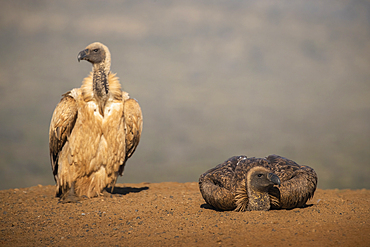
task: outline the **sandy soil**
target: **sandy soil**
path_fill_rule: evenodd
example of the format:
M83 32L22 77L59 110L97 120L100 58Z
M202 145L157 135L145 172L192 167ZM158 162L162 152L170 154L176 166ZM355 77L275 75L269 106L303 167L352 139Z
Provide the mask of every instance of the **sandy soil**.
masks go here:
M318 190L307 207L290 210L276 210L264 212L221 212L213 210L206 205L200 194L197 183L167 183L118 184L113 194L108 194L102 197L85 200L74 204L61 204L54 196L54 186L38 186L21 189L0 190L0 246L43 246L47 245L90 246L339 246L370 246L370 190Z

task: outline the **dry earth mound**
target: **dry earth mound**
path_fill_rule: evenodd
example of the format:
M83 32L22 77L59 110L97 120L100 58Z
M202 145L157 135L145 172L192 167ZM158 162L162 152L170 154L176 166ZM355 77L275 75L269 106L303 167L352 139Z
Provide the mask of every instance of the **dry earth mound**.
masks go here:
M4 190L0 192L0 246L42 246L46 245L93 246L259 246L370 246L370 190L317 190L313 199L309 201L307 207L290 210L273 210L265 212L221 212L213 210L206 205L200 194L197 183L179 183L168 182L162 183L118 184L113 193L106 196L82 201L76 204L61 204L54 196L55 186L37 186L28 188Z

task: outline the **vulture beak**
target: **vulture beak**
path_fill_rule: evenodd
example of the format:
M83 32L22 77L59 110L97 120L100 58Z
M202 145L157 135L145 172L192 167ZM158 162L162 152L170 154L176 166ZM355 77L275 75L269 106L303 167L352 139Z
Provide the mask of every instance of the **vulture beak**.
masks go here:
M85 59L89 53L89 51L90 50L86 49L80 52L79 53L77 57L78 61L79 63L80 61L81 60L87 60Z
M279 177L275 174L273 173L269 173L267 176L270 181L274 184L279 186L279 188L281 183Z

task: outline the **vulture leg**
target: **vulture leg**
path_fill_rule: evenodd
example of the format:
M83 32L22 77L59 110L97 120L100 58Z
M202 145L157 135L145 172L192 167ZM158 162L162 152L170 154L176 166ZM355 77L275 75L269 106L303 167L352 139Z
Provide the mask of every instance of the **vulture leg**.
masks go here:
M77 203L80 199L75 192L75 182L73 182L71 186L66 193L65 192L61 198L60 197L60 202L63 203Z

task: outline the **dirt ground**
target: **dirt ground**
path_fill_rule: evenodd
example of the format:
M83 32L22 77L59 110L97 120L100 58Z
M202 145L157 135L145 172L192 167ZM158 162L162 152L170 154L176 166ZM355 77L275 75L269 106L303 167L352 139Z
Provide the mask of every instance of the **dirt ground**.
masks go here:
M180 183L168 182L160 183L118 184L113 193L97 198L84 200L78 203L61 204L54 196L54 186L38 186L20 189L0 190L0 246L44 246L48 245L69 246L370 246L370 190L317 190L313 199L309 201L307 207L290 210L275 210L263 212L218 212L206 205L198 189L198 183Z

